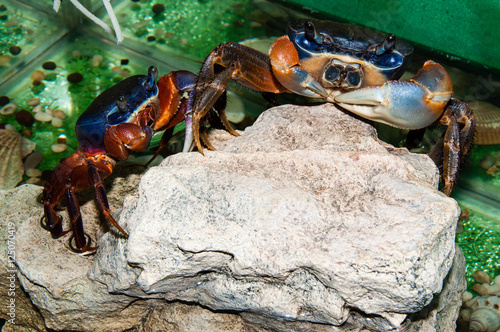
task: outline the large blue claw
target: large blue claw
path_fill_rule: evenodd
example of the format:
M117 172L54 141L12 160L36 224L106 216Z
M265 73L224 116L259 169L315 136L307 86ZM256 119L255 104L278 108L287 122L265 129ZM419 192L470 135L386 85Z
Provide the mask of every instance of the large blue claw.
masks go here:
M426 127L435 122L442 114L452 94L451 80L443 67L433 61L427 61L417 75L408 82L389 81L378 87L369 87L342 94L335 97L335 102L346 109L365 118L400 128L411 129L418 129Z

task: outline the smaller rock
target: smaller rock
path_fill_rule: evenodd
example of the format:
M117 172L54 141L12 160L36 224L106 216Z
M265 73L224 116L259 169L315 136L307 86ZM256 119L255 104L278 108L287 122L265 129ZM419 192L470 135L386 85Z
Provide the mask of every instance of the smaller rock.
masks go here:
M65 112L59 109L57 109L53 111L53 116L57 118L65 120L64 119L67 117Z
M40 105L36 105L33 109L32 112L35 113L41 112L42 110L42 105L38 104Z
M480 270L476 271L475 271L472 276L475 281L476 282L481 284L485 283L490 284L492 280L491 276L485 272Z
M54 70L56 67L56 63L52 61L47 61L42 64L42 68L43 68L47 70Z
M38 98L30 98L28 101L28 105L33 107L39 104L40 103L40 99Z
M44 79L45 79L45 73L43 71L39 70L35 70L30 76L30 78L34 81L40 81Z
M82 74L78 72L73 72L75 73L72 73L67 76L67 80L71 83L77 83L83 80L83 76Z
M20 111L16 113L15 117L17 122L21 125L29 127L32 126L35 121L35 119L32 113L26 110L20 110Z
M31 177L40 177L42 174L41 170L34 168L29 168L31 169L26 169L25 174L26 176Z
M50 122L52 119L52 115L48 114L44 112L39 112L34 115L35 120L42 122Z
M494 166L496 161L494 157L492 155L488 154L486 154L479 160L478 165L483 169L487 170L493 166Z
M24 167L25 169L36 168L40 163L43 159L43 154L40 152L33 152L33 153L26 157L25 161L24 162Z
M25 182L28 184L38 184L40 182L40 178L36 177L31 177Z
M51 121L51 125L54 127L59 128L63 126L63 120L59 118L55 117L53 117Z
M101 63L103 60L103 56L99 54L97 54L93 56L92 59L91 63L93 67L98 67Z
M9 52L13 55L17 55L21 53L22 50L21 47L14 45L9 48Z
M155 14L159 14L161 13L165 10L165 6L162 4L158 3L154 5L153 5L152 9Z
M0 96L0 106L2 106L2 107L6 105L10 102L10 98L6 96Z
M51 150L55 153L59 153L63 152L67 149L67 145L66 144L58 143L56 144L51 145Z

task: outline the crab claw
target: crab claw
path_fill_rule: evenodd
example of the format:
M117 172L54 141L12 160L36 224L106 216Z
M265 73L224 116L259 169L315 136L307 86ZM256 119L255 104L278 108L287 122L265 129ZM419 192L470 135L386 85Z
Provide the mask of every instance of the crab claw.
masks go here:
M342 94L335 97L335 102L346 109L365 118L400 128L409 129L418 129L426 127L435 122L442 114L444 109L452 95L452 84L451 79L443 67L434 61L427 61L422 68L409 82L389 81L378 87L369 87Z

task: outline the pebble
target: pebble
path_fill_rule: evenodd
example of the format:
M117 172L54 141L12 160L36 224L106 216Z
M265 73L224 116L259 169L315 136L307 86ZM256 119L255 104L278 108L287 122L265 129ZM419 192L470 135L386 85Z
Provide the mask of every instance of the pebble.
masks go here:
M153 5L152 9L155 14L159 14L161 13L165 10L165 6L162 4L158 3L154 5Z
M26 158L24 162L24 168L27 169L35 168L40 164L43 159L43 154L40 152L34 152L29 155Z
M66 144L58 143L59 144L55 144L51 145L51 150L55 153L59 153L63 152L67 149L67 145Z
M43 71L39 70L35 70L30 76L30 78L34 81L40 81L44 79L45 79L45 73Z
M56 67L56 63L52 61L47 61L42 64L42 68L43 68L47 70L54 70Z
M463 302L466 302L473 298L473 294L471 292L467 291L466 291L462 294L462 298Z
M38 98L30 98L28 101L28 105L31 106L35 106L39 104L40 103L40 99Z
M25 182L28 184L37 184L39 183L41 179L37 177L31 177Z
M9 52L13 55L18 55L21 51L22 49L18 46L12 46L9 48Z
M32 113L37 113L42 111L42 105L38 104L40 105L35 106L32 111L34 112Z
M101 63L103 60L103 56L99 54L97 54L92 57L92 61L91 62L93 67L98 67Z
M483 271L479 270L478 270L474 272L472 276L474 280L478 283L482 284L485 283L491 283L492 279L490 276L490 275Z
M486 170L487 170L494 165L495 165L496 160L495 159L492 155L488 154L486 154L479 160L478 165L482 168Z
M0 106L4 106L10 102L10 98L6 96L0 96Z
M77 83L83 80L83 76L82 74L78 72L73 72L75 73L72 73L67 76L67 80L71 83Z
M52 115L48 114L44 112L39 112L34 115L35 120L42 122L50 122L52 119Z
M64 144L66 143L66 136L63 134L62 134L58 137L57 142L57 143Z
M123 58L123 60L122 58L120 62L121 64L122 65L127 65L129 63L129 59Z
M53 115L53 112L51 108L47 106L44 111L46 113L50 115Z
M60 119L65 119L67 116L64 111L60 110L61 109L57 109L53 111L53 116Z
M24 129L26 130L23 130L22 135L27 138L31 137L33 133L32 130L28 129Z
M33 168L28 168L30 169L26 169L25 172L26 176L33 178L34 177L40 177L42 174L41 170Z
M14 113L17 109L17 104L16 104L12 102L7 104L0 109L0 114L3 115L10 115Z
M54 127L59 128L63 126L63 120L59 118L55 117L53 117L51 121L51 125Z
M129 77L131 74L130 72L124 69L120 71L120 75L125 78Z
M0 56L0 66L3 65L4 65L10 61L10 56L7 54L5 54Z
M472 290L479 294L480 296L484 295L488 293L488 288L489 284L475 284L472 286Z
M35 121L35 119L32 113L26 110L20 110L20 111L16 113L15 118L17 122L21 125L29 127L32 126Z

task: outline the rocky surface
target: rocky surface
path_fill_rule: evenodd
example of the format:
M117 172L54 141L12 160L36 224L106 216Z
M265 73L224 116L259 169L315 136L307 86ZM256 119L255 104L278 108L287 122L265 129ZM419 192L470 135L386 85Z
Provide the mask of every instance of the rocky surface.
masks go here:
M54 240L39 227L39 214L30 218L19 227L17 237L19 275L23 285L50 328L92 331L133 329L153 331L157 319L161 330L191 331L198 330L314 330L318 331L383 330L417 331L421 328L453 327L462 300L457 296L465 289L463 257L453 242L459 211L456 202L437 191L437 169L429 158L392 147L378 140L374 129L329 105L314 107L285 106L268 110L239 138L225 136L215 152L179 154L168 158L161 166L152 168L143 176L137 193L125 199L119 221L129 232L129 239L121 238L113 229L101 236L99 224L85 226L93 237L100 238L98 253L92 257L77 256L66 249L66 239ZM82 211L87 220L93 216L89 211ZM123 184L130 187L132 182L125 180ZM202 311L203 318L193 318ZM194 325L180 324L192 320ZM210 325L215 320L221 325ZM212 311L232 312L219 314Z

